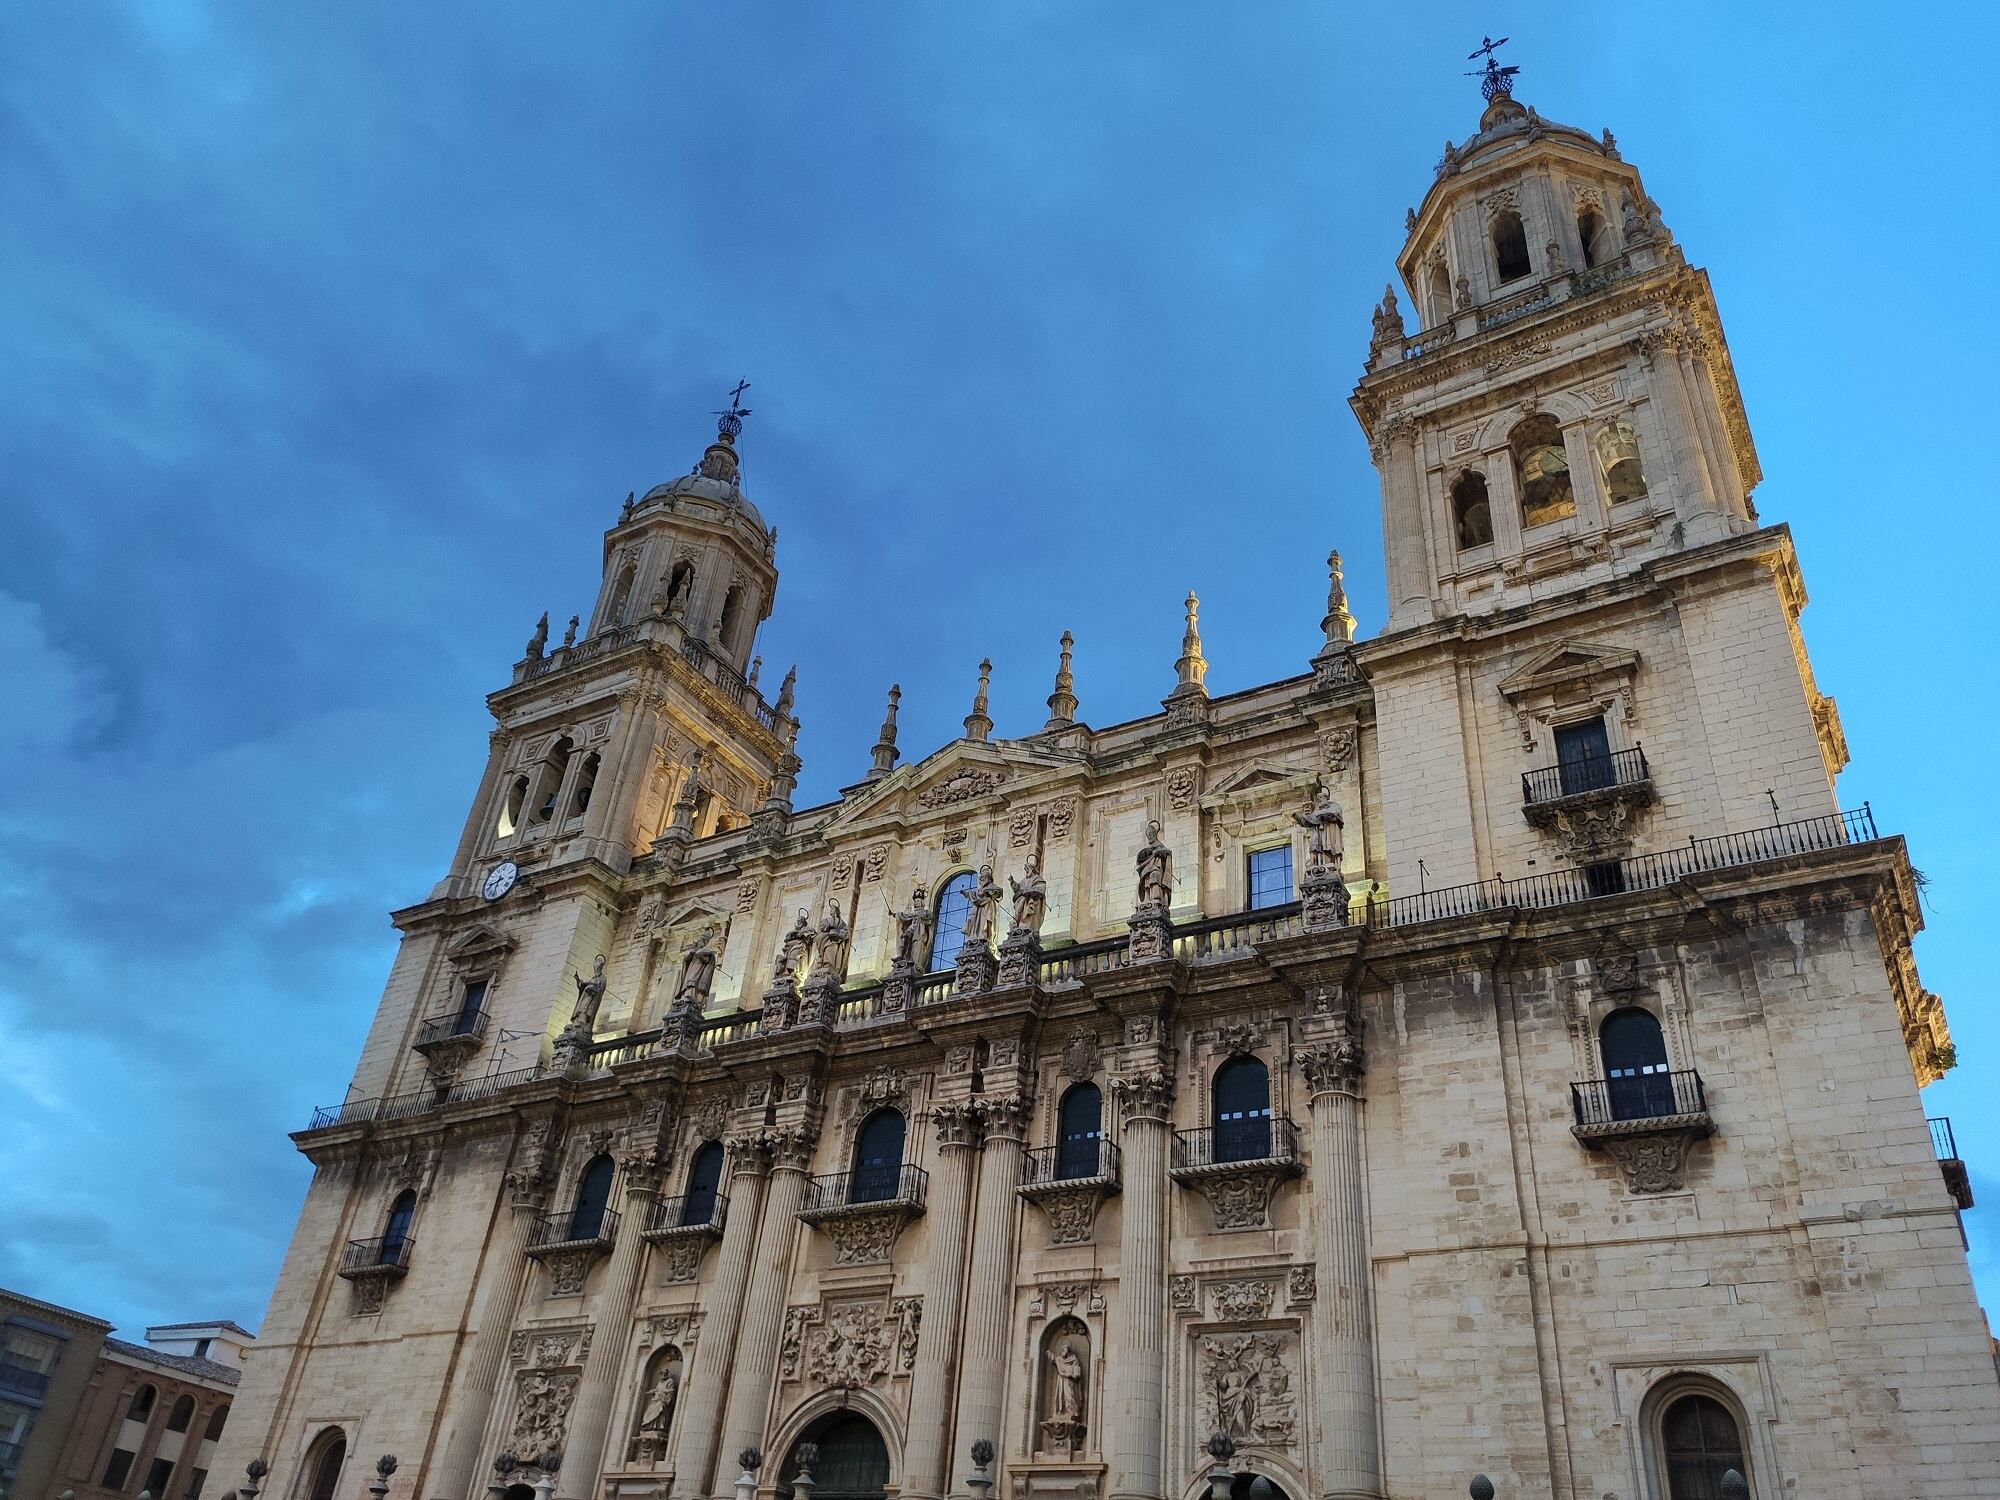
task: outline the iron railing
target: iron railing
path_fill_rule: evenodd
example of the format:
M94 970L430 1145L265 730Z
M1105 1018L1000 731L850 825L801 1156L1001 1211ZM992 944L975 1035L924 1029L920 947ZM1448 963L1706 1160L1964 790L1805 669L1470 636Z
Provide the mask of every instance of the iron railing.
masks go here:
M920 1207L924 1203L927 1187L927 1172L912 1165L904 1164L899 1166L863 1167L849 1172L816 1176L808 1182L803 1208L805 1212L817 1212L852 1205L897 1203Z
M1940 1161L1950 1161L1961 1160L1956 1144L1950 1117L1932 1117L1927 1120L1935 1156Z
M1705 1116L1708 1111L1705 1088L1698 1072L1691 1069L1571 1083L1574 1122L1577 1127L1592 1127L1684 1116Z
M384 1237L349 1241L343 1252L338 1272L344 1276L381 1272L397 1273L407 1271L413 1254L414 1240L408 1236Z
M573 1245L592 1245L607 1247L614 1243L621 1216L617 1211L606 1208L595 1212L572 1209L545 1213L537 1216L528 1244L529 1251L548 1250Z
M1529 806L1616 787L1635 785L1651 780L1649 768L1642 747L1562 762L1522 773L1523 805Z
M1604 862L1517 879L1498 878L1369 903L1367 919L1371 927L1386 928L1519 908L1540 909L1627 892L1661 888L1695 873L1826 850L1876 839L1877 835L1871 809L1865 802L1860 809L1709 838L1691 838L1688 844L1658 853Z
M51 1381L50 1375L44 1372L29 1369L20 1365L0 1360L0 1391L37 1398L45 1393Z
M1170 1164L1174 1168L1192 1168L1243 1162L1295 1162L1298 1157L1297 1134L1291 1121L1283 1117L1270 1116L1220 1122L1214 1126L1173 1132Z
M704 1230L720 1233L725 1225L728 1206L728 1196L712 1190L657 1200L648 1216L644 1232L650 1235L677 1230Z
M1020 1186L1028 1188L1043 1187L1070 1181L1119 1180L1120 1160L1118 1147L1112 1141L1100 1136L1090 1139L1064 1142L1056 1146L1033 1149L1025 1153Z
M489 1026L489 1015L483 1008L468 1012L456 1010L430 1018L421 1025L413 1045L415 1050L424 1051L444 1043L463 1039L474 1041L483 1040Z

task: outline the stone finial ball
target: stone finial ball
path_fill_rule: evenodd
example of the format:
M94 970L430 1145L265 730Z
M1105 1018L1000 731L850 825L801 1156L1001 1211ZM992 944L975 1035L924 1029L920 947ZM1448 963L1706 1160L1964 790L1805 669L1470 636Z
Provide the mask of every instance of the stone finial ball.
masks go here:
M503 1451L496 1458L493 1466L496 1472L504 1477L511 1474L520 1466L517 1457L510 1451Z
M378 1458L376 1468L378 1474L385 1480L395 1473L398 1467L398 1458L392 1454L385 1454Z
M254 1481L261 1480L269 1471L269 1465L260 1458L252 1460L246 1467L246 1474Z
M743 1470L754 1474L761 1466L762 1454L756 1447L746 1447L739 1455L739 1463Z
M1719 1483L1719 1494L1722 1500L1748 1500L1749 1490L1745 1476L1736 1469L1732 1468L1725 1471Z
M1469 1487L1470 1500L1493 1500L1495 1493L1494 1485L1487 1476L1480 1474L1474 1477Z
M1207 1441L1206 1450L1217 1462L1225 1462L1233 1456L1236 1450L1235 1440L1225 1431L1219 1429L1211 1433Z
M970 1451L972 1460L975 1465L983 1467L991 1463L995 1454L994 1444L989 1439L981 1438L972 1442Z

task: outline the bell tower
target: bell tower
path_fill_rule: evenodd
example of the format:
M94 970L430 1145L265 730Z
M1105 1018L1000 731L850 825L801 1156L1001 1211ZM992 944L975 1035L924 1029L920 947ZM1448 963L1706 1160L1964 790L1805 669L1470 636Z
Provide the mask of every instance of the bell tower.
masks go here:
M1687 260L1609 130L1596 135L1548 120L1514 97L1514 68L1499 66L1487 44L1478 132L1445 148L1420 206L1408 211L1396 268L1420 328L1411 334L1393 284L1374 312L1367 369L1350 398L1380 474L1390 617L1382 635L1355 648L1376 689L1390 885L1400 896L1470 882L1558 873L1609 881L1618 861L1705 836L1830 815L1846 750L1833 702L1817 690L1798 624L1806 593L1787 528L1760 526L1750 495L1761 474L1708 276Z
M1352 396L1381 477L1392 630L1457 613L1484 614L1631 570L1643 561L1755 529L1751 492L1761 474L1707 275L1687 265L1634 167L1621 158L1614 139L1550 121L1513 97L1514 72L1487 55L1479 131L1460 145L1447 142L1421 206L1408 212L1397 268L1420 330L1410 335L1393 286L1375 312L1367 374Z

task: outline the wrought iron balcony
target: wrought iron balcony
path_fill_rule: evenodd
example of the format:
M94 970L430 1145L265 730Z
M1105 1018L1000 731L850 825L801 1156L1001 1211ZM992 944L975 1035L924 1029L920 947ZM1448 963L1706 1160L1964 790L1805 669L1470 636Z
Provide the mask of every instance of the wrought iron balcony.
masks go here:
M1281 1116L1228 1121L1201 1129L1174 1132L1169 1171L1176 1175L1239 1166L1278 1164L1296 1169L1298 1164L1297 1134L1293 1122Z
M609 1251L614 1243L621 1216L618 1212L607 1208L597 1212L566 1210L538 1215L530 1235L526 1253L538 1257L565 1251L582 1250Z
M1950 1117L1932 1117L1928 1121L1934 1153L1939 1163L1947 1189L1959 1210L1968 1210L1974 1206L1974 1199L1965 1162L1959 1157Z
M724 1229L728 1206L728 1196L711 1191L657 1200L649 1215L642 1235L649 1241L686 1236L720 1236Z
M1637 1194L1680 1190L1689 1146L1714 1132L1704 1084L1697 1072L1692 1069L1572 1083L1573 1134L1584 1147L1608 1153L1624 1173L1628 1188Z
M1642 748L1633 748L1563 762L1522 773L1524 807L1530 807L1571 797L1650 784L1650 770Z
M490 1018L484 1009L468 1012L455 1010L427 1019L420 1027L413 1045L414 1050L424 1053L453 1046L474 1047L485 1038Z
M911 1164L897 1166L863 1167L850 1172L815 1176L808 1184L800 1217L810 1224L827 1215L848 1210L894 1205L917 1211L923 1207L927 1190L927 1172Z
M1100 1136L1096 1139L1067 1142L1057 1146L1030 1150L1024 1156L1020 1188L1025 1196L1048 1189L1057 1190L1107 1183L1115 1189L1120 1177L1119 1149L1113 1142Z
M49 1374L4 1361L0 1361L0 1392L38 1398L47 1391L51 1378Z
M400 1277L407 1273L414 1250L414 1239L403 1237L385 1237L350 1241L345 1247L337 1273L345 1279L355 1280L373 1277Z

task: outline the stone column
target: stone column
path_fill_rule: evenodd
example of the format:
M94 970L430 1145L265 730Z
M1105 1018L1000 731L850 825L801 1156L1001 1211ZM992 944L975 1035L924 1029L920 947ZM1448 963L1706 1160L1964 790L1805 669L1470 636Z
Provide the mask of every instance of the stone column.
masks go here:
M723 1451L730 1454L764 1445L764 1425L774 1376L785 1303L789 1287L793 1248L799 1228L796 1216L802 1201L817 1133L808 1128L794 1127L771 1132L773 1148L770 1182L763 1207L751 1283L732 1357L735 1365L723 1422ZM709 1342L704 1329L703 1348Z
M769 1159L758 1140L739 1138L731 1141L730 1203L713 1281L702 1303L704 1317L691 1368L680 1397L673 1466L679 1494L705 1497L715 1464L724 1398L735 1362L736 1341L758 1228Z
M1003 1435L1003 1392L1006 1378L1010 1313L1015 1283L1015 1251L1019 1201L1015 1191L1021 1180L1022 1136L1033 1107L1032 1096L992 1099L985 1104L985 1140L981 1154L962 1357L958 1382L957 1429L963 1443L983 1439L1000 1445Z
M948 1103L932 1110L938 1153L926 1218L929 1250L922 1327L913 1369L910 1422L902 1494L909 1500L938 1500L950 1489L950 1437L954 1362L960 1343L960 1306L964 1288L967 1223L974 1160L973 1123L968 1108Z
M534 1224L546 1201L540 1193L516 1192L491 1254L493 1263L474 1301L469 1321L472 1343L456 1393L448 1402L447 1442L443 1458L427 1489L438 1500L472 1500L483 1472L479 1447L491 1417L492 1404L514 1322L534 1267L525 1250Z
M1121 1250L1116 1312L1110 1332L1107 1366L1110 1383L1110 1500L1161 1500L1162 1490L1165 1299L1166 1295L1164 1255L1169 1123L1173 1086L1170 1074L1148 1070L1115 1082L1123 1119L1122 1159L1124 1171Z
M1377 441L1376 459L1381 466L1384 493L1385 541L1392 623L1400 625L1428 618L1430 593L1429 569L1416 452L1417 430L1407 418L1393 418L1386 422Z
M1363 1060L1355 1023L1349 1022L1339 1037L1303 1047L1299 1059L1308 1084L1313 1123L1312 1212L1316 1269L1316 1324L1322 1446L1320 1479L1322 1500L1369 1500L1382 1494L1371 1321L1368 1237L1363 1198L1358 1096Z
M597 1475L605 1447L607 1427L615 1393L625 1373L623 1366L631 1313L648 1248L643 1233L659 1190L664 1164L662 1154L651 1150L627 1156L622 1163L626 1179L625 1210L620 1222L600 1301L593 1310L596 1332L582 1370L567 1429L560 1481L563 1497L591 1496L597 1494Z
M1686 335L1678 326L1649 330L1639 337L1638 347L1648 366L1650 390L1658 410L1663 442L1671 456L1675 472L1671 476L1674 509L1686 529L1690 545L1715 538L1709 534L1691 535L1703 526L1702 517L1715 514L1721 507L1703 448L1703 444L1677 350Z
M511 743L501 730L489 732L489 757L450 868L453 877L462 877L471 885L471 864L481 841L491 825L488 821L496 818L496 790L503 778L504 760ZM526 817L525 806L522 817Z

